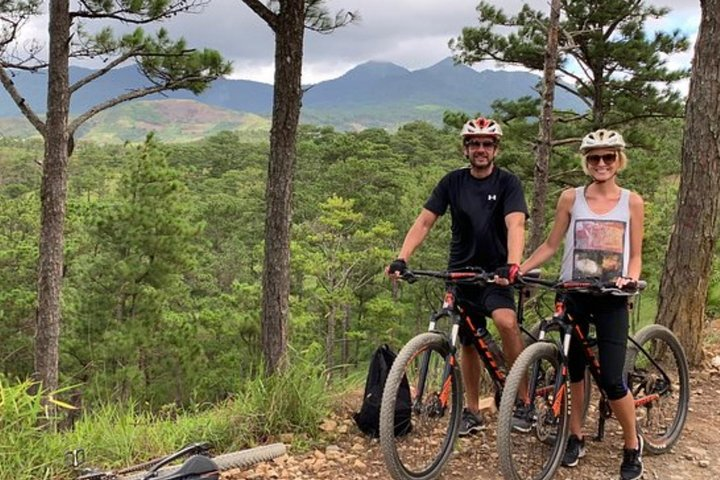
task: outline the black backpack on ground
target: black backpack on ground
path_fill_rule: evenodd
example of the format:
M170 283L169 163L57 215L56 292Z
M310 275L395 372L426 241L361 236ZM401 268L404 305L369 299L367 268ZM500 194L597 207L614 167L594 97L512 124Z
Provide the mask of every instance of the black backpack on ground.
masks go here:
M376 438L379 436L379 422L381 402L386 380L391 367L396 355L386 343L377 348L373 355L369 368L366 382L363 402L359 411L352 416L360 430L366 434ZM395 411L395 436L401 436L407 434L412 430L411 419L411 402L409 385L407 379L403 377L398 394Z

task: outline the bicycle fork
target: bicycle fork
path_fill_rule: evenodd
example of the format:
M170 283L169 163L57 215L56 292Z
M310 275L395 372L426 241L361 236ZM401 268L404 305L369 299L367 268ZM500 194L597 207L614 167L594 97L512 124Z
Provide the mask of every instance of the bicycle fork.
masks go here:
M438 416L442 416L447 408L449 402L452 389L452 378L456 364L456 347L455 347L459 332L459 322L454 320L449 341L449 351L444 366L441 384L438 387L437 400L432 407L434 411L430 413ZM420 369L418 379L417 392L413 404L413 410L416 412L423 408L422 401L425 391L431 351L425 351L421 360ZM440 317L449 316L455 320L453 316L445 312L441 312L431 317L428 328L428 332L435 332L437 323Z

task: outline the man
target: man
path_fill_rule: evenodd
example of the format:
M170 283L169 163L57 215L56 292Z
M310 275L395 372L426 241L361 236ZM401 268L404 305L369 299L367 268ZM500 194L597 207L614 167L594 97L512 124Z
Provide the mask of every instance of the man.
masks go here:
M506 285L513 282L518 272L524 244L524 224L528 212L519 178L495 165L502 133L501 126L494 121L483 117L467 121L461 132L465 157L469 160L471 166L450 172L436 186L413 225L407 233L398 257L386 270L390 277L400 275L407 269L407 263L414 252L422 243L440 215L444 215L449 205L452 219L452 237L449 253L449 269L457 270L466 267L480 267L501 277ZM484 324L486 316L491 316L502 338L503 349L510 367L524 347L517 321L513 290L504 286L491 284L484 287L464 286L458 290L458 303L471 317L475 326ZM464 323L460 331L461 349L461 369L465 385L465 403L459 435L464 436L476 433L484 428L479 411L479 380L482 367L480 357L472 344L474 333ZM532 413L529 407L516 409L515 428L522 431L529 431L532 425Z

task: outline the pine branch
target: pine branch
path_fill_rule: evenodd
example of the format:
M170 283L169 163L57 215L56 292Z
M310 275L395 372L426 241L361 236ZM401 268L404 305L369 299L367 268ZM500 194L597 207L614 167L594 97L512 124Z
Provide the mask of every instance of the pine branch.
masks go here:
M332 33L336 30L356 21L360 19L358 12L350 12L343 10L338 11L335 15L334 21L330 19L330 14L323 4L325 0L307 0L305 11L305 20L304 25L307 30L322 34L328 34Z
M137 53L135 50L131 50L113 60L101 69L95 71L76 82L69 87L69 91L70 95L92 81L106 74L111 70L135 55Z
M28 104L26 100L17 89L13 81L8 74L4 65L0 65L0 81L3 85L5 89L23 114L41 135L45 136L45 124Z
M268 24L268 25L273 31L277 31L278 14L273 12L258 0L242 0L249 8Z
M77 18L98 19L106 19L117 20L125 23L138 25L147 24L163 19L167 19L180 13L185 13L190 11L194 8L203 6L208 2L204 0L198 0L188 1L182 0L176 3L172 3L165 9L155 15L149 16L145 13L135 11L125 8L107 12L95 10L86 0L80 0L80 5L85 9L70 12L71 19Z
M70 135L73 135L76 130L85 122L94 116L103 111L121 103L166 90L171 88L165 85L157 85L152 87L147 87L139 89L133 90L117 97L108 100L93 107L81 115L77 117L70 123L69 128Z
M588 114L583 114L581 115L576 115L568 118L560 117L556 117L555 116L554 121L558 123L568 123L583 120L587 120L588 118Z
M583 139L578 137L579 138L570 138L555 140L551 142L552 147L563 145L575 143L580 143Z
M684 118L684 114L672 114L654 113L648 114L636 115L628 117L612 122L606 124L605 127L609 129L615 126L625 124L634 121L643 119L654 118L664 119L667 118Z
M17 70L26 71L30 72L35 73L46 68L48 68L49 64L45 62L33 64L34 65L26 65L27 60L20 63L0 62L0 68L4 68L10 70Z
M585 79L567 69L563 68L562 66L558 66L558 70L564 75L569 77L576 81L576 82L582 86L587 88L587 83L586 85Z
M576 90L561 82L556 82L556 86L562 89L575 96L588 106L590 109L592 106L592 102L582 95Z

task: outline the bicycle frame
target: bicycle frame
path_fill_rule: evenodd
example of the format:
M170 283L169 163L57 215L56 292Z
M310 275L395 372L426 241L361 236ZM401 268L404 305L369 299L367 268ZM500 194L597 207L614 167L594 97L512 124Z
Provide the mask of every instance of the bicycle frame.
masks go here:
M439 407L444 411L447 406L450 389L451 376L456 363L457 346L461 324L465 323L471 331L475 332L473 345L477 351L492 381L496 392L501 392L505 382L506 375L499 366L498 360L483 337L487 332L485 327L475 325L469 315L465 315L463 309L457 304L455 288L451 285L445 292L442 307L430 316L428 331L445 335L447 333L437 329L437 323L441 318L449 317L452 325L448 339L450 350L445 365L442 378L442 384L439 397L440 403ZM420 366L419 383L417 387L417 393L413 405L414 409L422 407L416 404L418 398L423 398L430 354L426 352ZM530 337L534 339L533 335L522 326L524 310L524 292L520 290L517 303L517 316L520 329Z
M564 397L567 393L566 388L568 376L568 355L570 342L573 337L580 342L587 361L587 367L600 393L598 428L595 439L599 441L605 437L605 421L613 415L607 395L600 386L600 368L599 361L592 349L594 344L591 338L585 336L579 326L566 310L565 300L562 296L556 302L555 311L551 319L542 319L538 341L545 341L545 333L554 325L558 326L561 333L562 343L558 345L561 358L562 371L554 387L554 396L553 409L557 415ZM628 339L653 365L661 374L665 383L665 388L660 392L635 400L635 408L643 406L658 400L662 396L668 394L670 390L671 380L664 370L644 348L640 345L628 334ZM531 392L535 392L535 396L541 396L547 393L548 387L536 392L537 364L533 368L529 386ZM590 389L590 384L585 387Z

